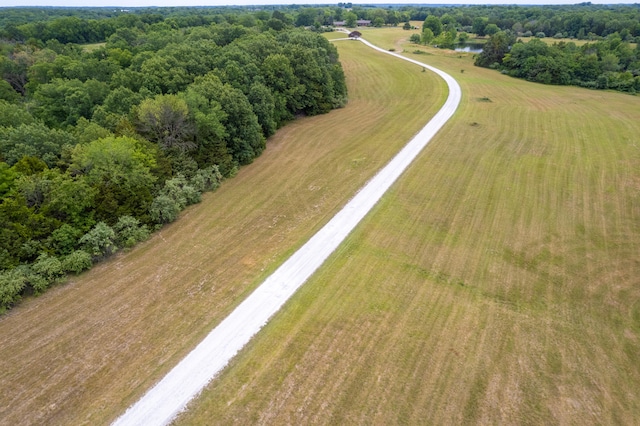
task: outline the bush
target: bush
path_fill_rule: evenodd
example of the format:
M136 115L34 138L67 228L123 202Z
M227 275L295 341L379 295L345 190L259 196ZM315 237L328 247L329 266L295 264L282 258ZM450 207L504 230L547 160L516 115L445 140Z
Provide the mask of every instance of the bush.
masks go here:
M596 88L599 89L607 89L609 86L609 80L607 75L606 74L602 74L597 77L596 84Z
M219 187L223 177L219 171L218 167L214 165L205 169L199 169L191 180L191 185L197 190L201 192L212 191Z
M47 279L53 281L63 276L64 272L62 268L62 265L59 259L53 256L43 253L38 258L32 266L32 270L37 273L41 275Z
M187 205L190 205L198 203L201 201L201 192L199 191L191 185L186 185L182 187L182 191L184 196L186 200Z
M166 181L162 193L175 201L181 211L186 206L194 203L189 201L189 197L193 198L192 190L193 186L185 190L185 187L189 186L188 182L184 176L179 173L177 176Z
M41 254L33 265L32 264L27 275L27 279L29 284L34 290L36 294L40 294L46 290L49 286L57 281L64 276L64 271L62 267L62 264L58 258L45 254Z
M83 247L83 249L96 259L111 255L117 250L117 246L115 243L116 236L115 231L104 222L100 222L80 239L80 243Z
M69 255L77 247L78 241L82 234L82 232L68 224L63 224L61 227L52 232L50 239L50 243L55 252L62 255Z
M161 194L154 199L150 207L149 213L152 219L155 223L162 224L173 222L178 216L181 210L179 204L173 199L167 195Z
M90 268L92 264L92 259L90 254L82 250L78 250L73 252L62 260L62 268L65 272L70 273L78 274L81 272Z
M138 242L146 240L149 236L150 232L146 225L141 226L139 220L130 216L122 216L114 226L114 230L116 234L116 244L120 247L124 247L129 248L134 246Z
M540 38L545 38L546 36L547 35L543 32L537 32L535 35L535 37Z
M26 278L20 269L13 269L11 270L0 273L0 314L4 312L20 300L22 293L26 286Z
M420 44L421 42L421 36L418 34L412 34L410 37L409 41L412 43L416 44Z
M192 182L188 181L183 175L179 174L175 177L166 181L165 185L160 194L152 202L149 212L154 222L162 224L173 222L177 217L180 211L188 205L194 204L200 202L203 188L209 188L213 189L217 188L222 177L216 166L203 170L199 170L195 173Z
M582 87L592 89L597 89L597 83L594 81L589 81L575 80L571 83L573 84Z

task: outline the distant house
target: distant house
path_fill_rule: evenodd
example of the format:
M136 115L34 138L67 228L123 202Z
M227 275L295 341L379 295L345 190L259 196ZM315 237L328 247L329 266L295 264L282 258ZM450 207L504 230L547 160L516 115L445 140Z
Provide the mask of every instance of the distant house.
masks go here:
M357 31L352 31L354 32L349 33L349 38L357 38L361 37L362 34L361 33Z
M371 21L369 20L357 20L356 23L357 26L369 26L371 25ZM346 21L334 21L333 24L334 27L345 27L346 25Z

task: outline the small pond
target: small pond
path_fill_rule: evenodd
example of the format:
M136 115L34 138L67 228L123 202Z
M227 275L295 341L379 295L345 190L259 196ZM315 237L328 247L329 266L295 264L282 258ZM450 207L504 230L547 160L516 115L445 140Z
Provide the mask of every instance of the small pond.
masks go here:
M465 52L476 53L482 53L484 44L482 43L460 43L462 44L457 44L455 47L455 51Z

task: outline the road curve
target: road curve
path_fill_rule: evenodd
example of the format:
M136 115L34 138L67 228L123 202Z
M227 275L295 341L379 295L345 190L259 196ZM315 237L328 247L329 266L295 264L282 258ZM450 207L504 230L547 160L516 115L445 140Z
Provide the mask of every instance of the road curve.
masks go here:
M358 40L379 51L413 63L434 72L444 79L449 89L449 96L441 109L411 141L353 197L328 223L286 261L226 318L207 335L205 339L160 381L112 424L117 426L132 425L165 425L170 423L186 406L227 364L321 265L372 208L454 113L460 102L462 90L454 78L442 71L428 65L376 47L365 40Z

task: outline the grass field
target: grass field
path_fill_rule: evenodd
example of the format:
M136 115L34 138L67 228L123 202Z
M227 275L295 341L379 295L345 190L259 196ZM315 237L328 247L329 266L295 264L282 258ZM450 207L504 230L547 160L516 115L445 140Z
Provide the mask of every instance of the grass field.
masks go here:
M410 55L450 72L460 81L464 95L460 111L346 243L192 405L176 424L640 424L640 130L640 97L568 87L546 86L509 78L491 70L473 67L471 55L423 48L429 55ZM365 30L363 36L388 48L396 46L393 30ZM352 56L353 45L339 44L343 58Z
M567 38L562 38L558 39L551 37L546 37L544 38L538 39L550 45L563 42L566 43L573 43L579 47L589 43L594 44L598 42L597 40L583 40ZM519 37L518 40L526 43L536 38L534 37ZM634 50L636 46L636 43L629 43L630 47Z
M472 55L420 47L426 54L414 55L412 45L405 54L451 72L464 88L461 109L372 213L325 265L177 422L184 424L308 423L429 424L640 424L640 122L640 98L622 94L534 84L472 66ZM350 105L327 115L302 119L277 132L264 155L148 242L35 299L27 300L0 321L0 424L105 424L117 416L170 368L288 255L323 223L437 110L445 95L443 87L431 74L375 53L357 42L338 42L350 89ZM412 33L398 29L363 30L364 37L386 48L402 49L400 39Z
M403 30L401 25L394 27L381 28L365 27L357 28L363 35L363 37L379 46L387 49L394 48L398 50L403 48L411 51L414 45L407 43L412 34L420 34L423 23L422 21L411 21L411 25L417 28L412 30ZM547 37L538 39L550 45L556 43L563 42L567 43L571 42L579 46L589 43L595 43L598 41L583 40L564 38L558 39L551 37ZM474 34L470 34L469 42L482 44L489 40L488 36L477 38ZM525 43L538 38L534 37L518 37L519 40ZM636 43L630 43L632 49L636 48Z
M0 425L48 424L89 425L106 424L117 417L187 353L294 249L302 244L321 226L438 110L446 96L445 85L429 73L424 73L415 65L398 63L372 53L359 43L347 41L341 46L351 100L347 107L322 116L303 118L280 130L269 142L264 154L214 193L206 195L202 203L188 208L179 221L163 229L148 242L97 267L65 285L50 290L42 297L26 300L0 320Z

